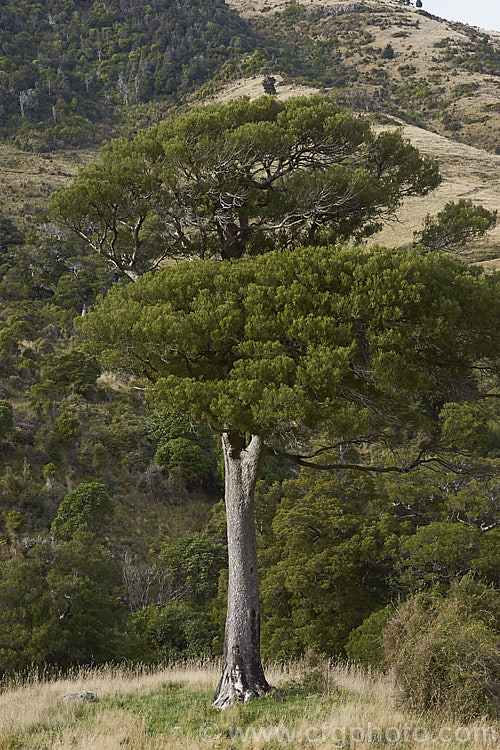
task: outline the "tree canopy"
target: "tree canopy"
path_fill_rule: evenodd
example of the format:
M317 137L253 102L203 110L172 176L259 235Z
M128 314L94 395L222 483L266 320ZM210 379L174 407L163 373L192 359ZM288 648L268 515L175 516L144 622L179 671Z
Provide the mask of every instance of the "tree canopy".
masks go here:
M101 352L107 364L146 376L153 384L152 396L169 409L206 422L221 433L228 430L259 435L277 448L301 439L304 429L325 429L347 441L368 441L377 435L394 448L408 432L429 436L419 444L415 460L432 451L439 439L438 414L446 403L479 396L481 369L473 369L480 359L486 368L500 354L497 327L500 299L497 281L446 257L421 252L308 247L285 253L277 251L239 263L194 262L142 277L136 284L113 289L101 305L82 320L83 332Z
M440 183L437 162L422 155L396 130L373 134L367 121L339 108L327 98L319 96L293 98L283 103L268 95L251 102L246 98L200 107L137 136L130 142L117 138L103 150L101 163L84 169L73 184L52 196L49 209L56 222L63 223L132 278L157 266L164 258L237 258L278 247L286 248L303 243L330 242L371 235L389 218L406 195L424 195Z

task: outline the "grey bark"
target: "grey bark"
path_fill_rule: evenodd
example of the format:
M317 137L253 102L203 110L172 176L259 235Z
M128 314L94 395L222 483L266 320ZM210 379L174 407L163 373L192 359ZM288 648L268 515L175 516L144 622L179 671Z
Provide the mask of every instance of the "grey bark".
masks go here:
M225 495L227 522L229 570L228 600L224 643L223 672L212 703L215 708L223 709L237 702L244 702L253 697L261 696L270 689L265 678L260 656L260 621L258 568L254 513L254 491L265 450L264 442L260 436L253 436L246 446L244 436L237 433L225 433L222 438L225 467Z

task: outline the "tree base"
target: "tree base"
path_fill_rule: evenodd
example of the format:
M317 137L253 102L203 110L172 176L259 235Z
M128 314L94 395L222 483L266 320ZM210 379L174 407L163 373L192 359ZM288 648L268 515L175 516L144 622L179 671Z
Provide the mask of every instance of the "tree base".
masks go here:
M222 710L236 703L245 702L253 698L262 696L271 689L265 678L261 668L258 678L246 677L238 665L231 669L226 665L224 670L213 699L212 707Z

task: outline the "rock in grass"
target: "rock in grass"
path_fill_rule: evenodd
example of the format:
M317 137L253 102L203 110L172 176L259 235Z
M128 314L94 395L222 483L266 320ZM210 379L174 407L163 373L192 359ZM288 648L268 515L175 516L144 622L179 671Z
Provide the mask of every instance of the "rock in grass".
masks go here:
M96 701L95 695L90 691L82 691L78 692L68 693L62 697L61 701L66 704L79 703L91 703Z

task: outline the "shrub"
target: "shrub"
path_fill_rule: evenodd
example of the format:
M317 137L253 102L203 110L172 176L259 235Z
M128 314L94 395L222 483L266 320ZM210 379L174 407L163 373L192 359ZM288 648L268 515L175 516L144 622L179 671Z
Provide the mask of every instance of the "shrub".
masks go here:
M385 629L383 641L386 662L393 670L404 704L412 710L421 711L435 710L465 720L486 716L494 718L500 710L500 591L473 579L470 574L452 585L446 597L431 593L420 593L410 599L400 607Z
M112 514L113 506L105 486L95 481L90 483L82 483L74 490L67 494L61 502L56 516L52 524L51 531L55 536L62 539L71 538L80 528L92 532L97 532Z
M24 518L21 512L16 510L10 510L6 515L5 519L7 528L12 531L17 531L21 528L24 523Z
M34 412L40 417L47 415L53 406L57 395L57 390L55 384L52 380L47 379L39 383L36 383L31 386L28 397L29 399L29 403Z
M176 599L190 599L198 605L203 606L217 595L217 590L220 570L227 567L227 551L225 545L206 539L196 532L182 537L172 544L165 548L162 554L162 560L169 572Z
M159 440L159 444L155 457L155 461L169 476L180 477L188 482L200 483L213 482L217 466L214 439L213 435L205 425L194 425L187 419L178 415L173 415L165 410L152 414L150 418L153 437Z
M383 634L389 620L394 614L394 606L390 604L385 607L374 612L366 618L360 626L351 631L345 649L348 658L366 667L378 667L382 666L384 659L384 652L382 642Z
M42 378L53 382L60 393L72 391L85 397L91 396L95 389L97 379L101 373L101 369L95 358L76 350L56 356L42 368Z
M155 460L161 468L171 475L181 476L188 481L202 480L213 476L214 470L214 462L210 454L201 447L188 439L179 437L168 441L162 444L158 449L155 456Z
M162 661L175 661L181 658L189 658L213 655L212 643L217 634L217 628L204 609L190 602L183 601L179 602L168 602L161 608L151 605L130 615L125 636L130 658L145 663L154 663Z
M13 428L13 408L10 402L2 399L0 402L0 439L6 436Z
M381 53L381 58L384 59L393 59L394 57L394 49L390 43L388 43Z
M79 420L69 412L66 409L57 419L54 424L53 435L53 445L56 446L68 445L72 442L80 437L82 430Z

